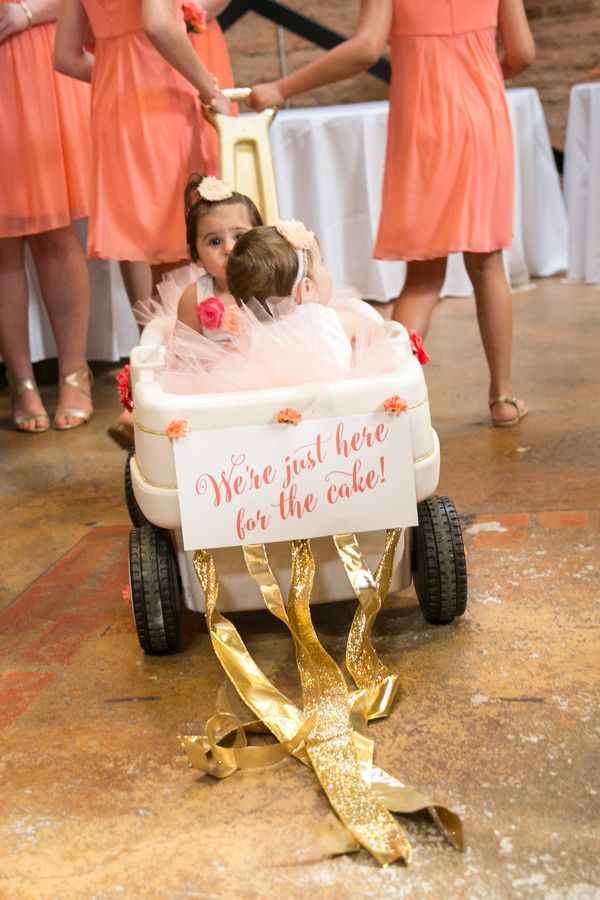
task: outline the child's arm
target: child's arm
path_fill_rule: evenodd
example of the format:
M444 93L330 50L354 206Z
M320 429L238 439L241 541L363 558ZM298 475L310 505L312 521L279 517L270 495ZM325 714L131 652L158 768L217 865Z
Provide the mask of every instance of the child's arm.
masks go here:
M500 61L503 74L505 78L513 77L531 65L535 59L535 43L530 30L522 0L500 0L498 11L498 26L504 51Z
M200 322L196 313L197 297L196 283L194 282L184 290L179 301L177 312L177 316L178 320L193 330L202 333Z
M279 106L288 98L353 76L370 68L379 58L385 47L391 26L392 12L392 0L361 0L359 14L355 32L350 38L330 50L320 58L279 80L265 84L255 85L247 104L258 111L268 106Z

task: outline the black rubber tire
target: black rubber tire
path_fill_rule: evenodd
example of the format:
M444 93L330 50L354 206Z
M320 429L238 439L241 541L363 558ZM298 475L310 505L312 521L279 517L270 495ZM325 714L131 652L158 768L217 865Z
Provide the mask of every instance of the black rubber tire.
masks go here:
M417 504L419 527L413 528L412 555L413 580L420 607L425 620L431 624L443 624L451 622L465 612L467 601L467 567L461 528L458 515L452 501L448 497L432 496Z
M139 527L144 524L150 524L141 509L137 501L133 488L131 474L131 460L135 453L135 447L129 449L125 465L124 474L124 487L125 499L127 508L131 522L134 527Z
M140 645L147 654L171 653L180 650L180 592L176 557L168 531L149 524L144 524L130 532L129 547L130 595L134 620Z

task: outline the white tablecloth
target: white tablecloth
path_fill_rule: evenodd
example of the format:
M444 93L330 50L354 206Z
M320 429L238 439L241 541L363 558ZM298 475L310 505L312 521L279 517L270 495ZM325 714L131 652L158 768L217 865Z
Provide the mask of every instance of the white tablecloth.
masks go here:
M364 298L385 302L397 296L404 279L405 263L375 262L370 258L378 223L386 138L388 102L372 103L280 111L270 131L282 218L300 218L316 232L335 283L353 285ZM507 91L515 145L515 191L514 244L506 256L507 271L514 286L526 284L530 275L545 276L566 269L566 216L542 107L536 89L522 88ZM89 261L92 302L87 358L95 360L115 360L128 355L138 335L116 262ZM34 274L31 279L30 329L33 361L56 356L55 346L40 300ZM470 295L471 287L460 255L451 256L443 293L455 295Z
M592 283L600 283L600 83L577 84L572 88L570 94L565 149L564 184L569 226L568 275L570 279Z
M379 262L370 259L378 224L387 128L388 102L382 102L281 111L270 129L282 218L300 218L318 234L326 262L335 282L354 285L364 298L385 302L396 297L404 279L405 263ZM519 88L506 91L514 136L515 167L514 241L505 258L512 285L526 285L531 275L547 276L567 268L567 239L566 216L557 172L539 94L535 88ZM460 255L450 257L444 294L467 295L473 292Z

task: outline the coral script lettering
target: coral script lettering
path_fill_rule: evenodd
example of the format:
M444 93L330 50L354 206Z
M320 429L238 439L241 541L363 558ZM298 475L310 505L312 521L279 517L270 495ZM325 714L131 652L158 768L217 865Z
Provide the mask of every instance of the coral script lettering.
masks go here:
M389 433L387 425L381 422L370 426L364 425L354 430L341 421L332 433L323 434L319 432L313 441L299 446L281 459L258 464L249 460L246 452L241 450L230 455L226 466L218 472L203 472L195 478L195 494L206 498L214 509L231 505L238 540L243 541L253 533L258 540L260 533L267 530L274 516L280 520L300 519L315 511L320 504L336 506L353 497L376 492L385 482L385 446ZM317 473L319 477L310 479L310 490L302 481L306 473Z

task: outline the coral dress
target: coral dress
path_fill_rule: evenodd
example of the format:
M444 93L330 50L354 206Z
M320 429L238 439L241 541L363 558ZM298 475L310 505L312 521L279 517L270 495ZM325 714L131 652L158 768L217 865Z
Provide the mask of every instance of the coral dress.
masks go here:
M87 215L91 148L89 130L89 86L59 74L53 69L54 22L30 28L0 43L0 238L28 235L64 227Z
M508 247L512 238L513 164L512 137L502 75L496 52L497 0L395 0L390 39L392 76L382 211L374 255L376 259L397 260L431 259L456 251L486 252Z
M195 90L153 47L141 29L141 0L82 0L95 36L95 59L92 78L92 118L93 168L88 253L92 257L144 261L152 264L167 263L187 258L184 218L183 191L190 173L202 170L202 118ZM184 29L181 7L175 2L174 7Z

